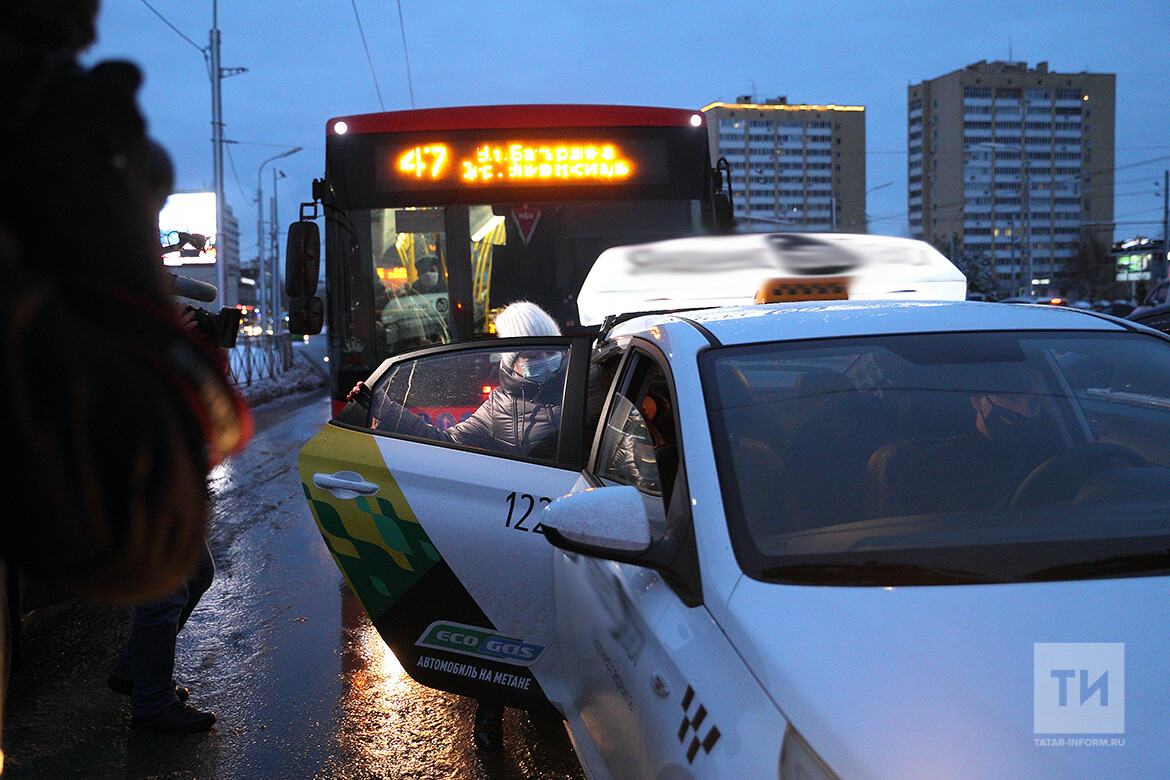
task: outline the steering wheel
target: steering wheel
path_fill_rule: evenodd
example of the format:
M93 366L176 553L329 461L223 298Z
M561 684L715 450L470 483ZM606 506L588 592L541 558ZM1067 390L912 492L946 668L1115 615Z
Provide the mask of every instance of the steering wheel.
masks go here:
M1075 447L1049 458L1034 469L1022 482L1008 503L1008 508L1032 508L1051 504L1074 497L1083 485L1095 474L1118 467L1119 463L1134 467L1147 467L1151 465L1149 461L1136 451L1120 445L1109 443L1094 443Z

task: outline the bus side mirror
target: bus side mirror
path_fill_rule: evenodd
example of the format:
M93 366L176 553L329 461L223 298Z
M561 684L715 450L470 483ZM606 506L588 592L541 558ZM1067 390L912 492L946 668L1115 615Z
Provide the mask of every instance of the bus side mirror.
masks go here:
M289 299L289 312L288 329L290 333L297 335L316 335L322 331L324 318L324 304L320 297L298 298Z
M712 171L712 206L714 222L714 229L716 233L731 233L735 232L736 221L734 215L734 203L731 188L731 171L730 164L726 158L720 157Z
M734 233L736 222L733 211L733 207L731 199L727 194L721 192L713 194L713 208L714 214L715 232L720 233Z
M317 291L320 266L320 237L318 225L313 221L302 220L293 223L289 226L286 253L285 277L287 294L291 299L311 299Z

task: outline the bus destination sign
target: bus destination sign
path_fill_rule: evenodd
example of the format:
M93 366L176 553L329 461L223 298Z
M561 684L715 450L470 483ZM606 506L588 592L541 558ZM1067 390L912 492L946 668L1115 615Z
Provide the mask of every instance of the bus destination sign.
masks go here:
M479 143L469 150L438 142L416 144L399 150L392 158L395 166L394 178L418 183L431 182L459 186L493 185L497 186L528 185L535 183L564 184L599 184L630 181L637 171L635 163L616 143L596 142L531 142L519 140L503 143Z

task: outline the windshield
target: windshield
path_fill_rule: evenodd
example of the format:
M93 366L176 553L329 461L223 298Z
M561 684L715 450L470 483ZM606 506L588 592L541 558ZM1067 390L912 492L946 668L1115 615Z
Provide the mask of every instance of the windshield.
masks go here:
M819 341L812 345L769 344L711 350L704 358L719 474L737 556L748 575L768 581L864 585L1022 581L1163 572L1170 568L1170 343L1155 336L1132 333L1007 333L985 332L893 336Z
M538 304L557 319L565 333L579 327L576 298L586 274L599 254L606 248L698 232L702 227L699 200L607 200L477 204L440 207L355 209L331 225L334 255L346 258L344 275L330 288L331 310L341 365L370 367L406 349L490 334L495 313L513 301L527 300Z

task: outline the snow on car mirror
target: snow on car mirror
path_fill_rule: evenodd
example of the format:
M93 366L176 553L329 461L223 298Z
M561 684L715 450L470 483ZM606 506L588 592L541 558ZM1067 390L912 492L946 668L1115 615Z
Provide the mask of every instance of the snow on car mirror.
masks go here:
M642 494L633 486L614 486L589 489L557 499L544 508L541 523L544 528L556 531L548 538L559 547L561 542L588 547L593 552L611 551L622 554L639 553L649 548L651 539L649 518Z

